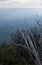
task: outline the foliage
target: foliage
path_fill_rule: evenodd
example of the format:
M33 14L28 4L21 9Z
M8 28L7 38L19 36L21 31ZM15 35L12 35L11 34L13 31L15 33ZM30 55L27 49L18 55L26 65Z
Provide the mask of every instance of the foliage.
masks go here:
M24 51L26 50L21 47L18 47L13 44L11 44L6 47L7 48L0 47L0 65L35 65L33 62L32 58L30 58L29 53L28 55L27 51Z

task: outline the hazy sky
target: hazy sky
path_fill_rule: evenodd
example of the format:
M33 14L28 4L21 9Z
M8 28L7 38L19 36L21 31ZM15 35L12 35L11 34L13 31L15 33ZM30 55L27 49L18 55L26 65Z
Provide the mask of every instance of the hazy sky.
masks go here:
M9 19L14 18L25 18L23 17L28 18L34 16L32 17L36 16L37 13L39 16L42 16L42 8L0 8L0 17L1 19L6 18L4 19L11 18Z
M5 7L9 8L13 7L17 8L18 6L18 8L22 7L35 8L42 8L42 0L0 0L0 9L2 7L3 9L3 7L7 8Z

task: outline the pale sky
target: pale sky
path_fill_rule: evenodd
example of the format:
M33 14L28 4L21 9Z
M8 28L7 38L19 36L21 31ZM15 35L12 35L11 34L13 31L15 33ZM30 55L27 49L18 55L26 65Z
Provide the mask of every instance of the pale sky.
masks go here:
M0 8L26 8L24 7L29 8L42 8L42 0L0 0Z

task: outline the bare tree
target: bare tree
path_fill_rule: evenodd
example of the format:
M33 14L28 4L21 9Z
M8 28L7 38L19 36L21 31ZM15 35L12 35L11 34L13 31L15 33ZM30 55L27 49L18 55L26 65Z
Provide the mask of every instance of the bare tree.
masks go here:
M28 29L29 33L27 31L18 30L18 32L19 34L17 34L18 36L16 36L20 38L21 37L23 40L20 39L22 41L24 40L25 45L23 45L23 43L21 45L20 42L18 44L15 43L15 45L17 45L17 46L22 46L29 54L31 56L33 54L34 57L35 57L35 59L33 57L34 61L37 65L41 65L41 63L39 58L38 52L37 52L35 47L37 46L35 45L36 43L34 42L34 44L33 44L34 39L33 39L32 33ZM12 38L12 41L14 45L14 41L13 40L14 38ZM19 37L19 35L21 36ZM19 41L19 39L18 40ZM29 34L30 33L30 34ZM30 37L31 36L31 37ZM31 38L32 38L32 39ZM33 40L32 40L33 39Z
M40 38L39 41L40 46L39 47L39 53L41 62L42 64L42 23L39 18L37 13L36 21L38 25L39 31Z
M39 30L40 37L39 44L41 44L42 40L42 24L38 16L38 13L37 16L35 20L37 20L34 22L37 22Z

